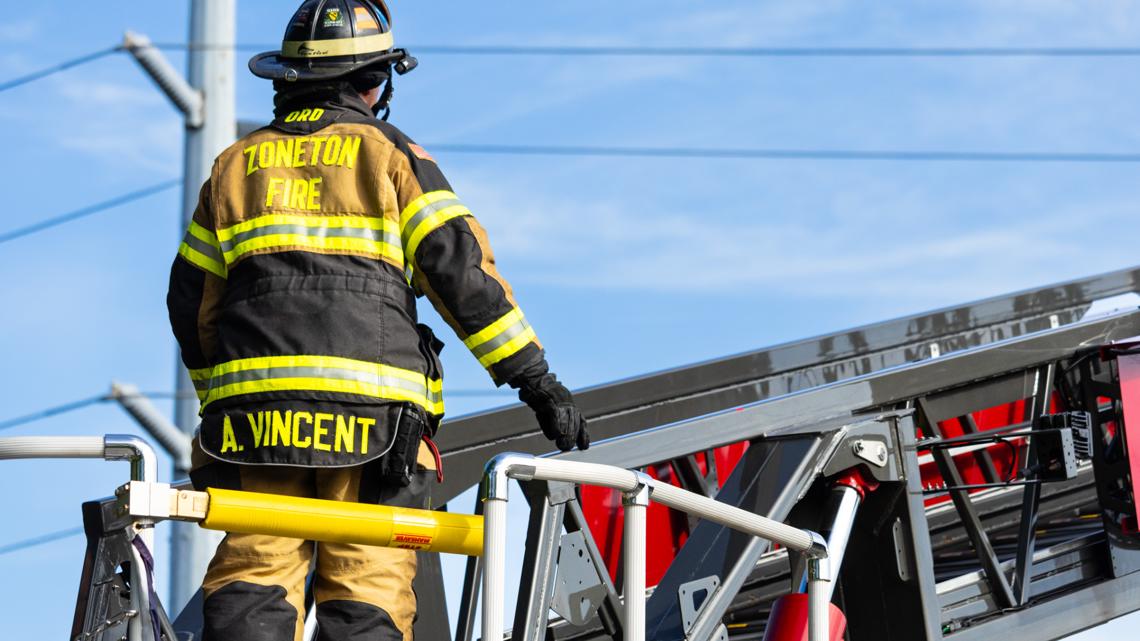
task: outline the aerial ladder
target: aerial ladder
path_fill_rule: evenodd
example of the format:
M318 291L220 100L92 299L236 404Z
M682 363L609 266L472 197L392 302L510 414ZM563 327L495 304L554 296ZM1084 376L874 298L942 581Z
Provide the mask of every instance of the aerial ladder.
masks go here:
M111 496L82 506L87 546L71 638L86 641L199 639L201 597L176 614L165 613L152 589L148 539L157 520L180 519L223 530L244 528L306 538L326 537L419 549L417 639L589 640L598 639L824 641L968 641L1003 637L1032 641L1058 639L1140 609L1140 529L1136 520L1140 457L1129 449L1140 433L1140 267L1003 296L588 389L575 394L600 441L587 451L552 455L524 408L509 407L451 421L439 433L445 476L440 511L422 512L211 490L206 493L156 482L144 443L116 436L75 442L0 439L0 458L76 456L132 460L132 479ZM518 593L506 594L503 509L508 498L530 505ZM457 621L449 622L439 552L468 555ZM474 506L458 505L459 494L477 483L482 488ZM503 621L503 601L515 597L513 621Z

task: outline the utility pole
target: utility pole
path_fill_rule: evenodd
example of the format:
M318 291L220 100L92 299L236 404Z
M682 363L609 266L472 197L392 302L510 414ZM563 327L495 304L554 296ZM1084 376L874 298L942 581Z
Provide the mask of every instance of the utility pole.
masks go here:
M200 189L209 176L214 158L236 139L234 52L236 24L235 0L191 0L187 81L177 74L163 56L146 38L128 33L123 43L127 49L185 116L184 177L183 206L179 238L188 226L197 203ZM198 588L218 539L193 524L172 522L171 555L170 612L179 613ZM184 434L191 434L198 425L198 401L187 373L178 359L176 375L175 423ZM185 470L175 466L174 478L185 476Z

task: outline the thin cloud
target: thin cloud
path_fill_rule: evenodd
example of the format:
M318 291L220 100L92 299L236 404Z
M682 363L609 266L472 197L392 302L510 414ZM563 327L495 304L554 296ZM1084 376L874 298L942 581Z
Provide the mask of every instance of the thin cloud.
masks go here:
M890 198L891 181L850 188L832 204L840 210L825 217L758 207L753 222L719 219L704 212L680 211L639 201L637 210L626 201L604 201L578 196L573 204L514 184L495 184L490 178L462 179L458 182L474 186L464 191L491 233L492 241L514 279L550 286L688 294L700 292L763 292L767 295L818 298L902 297L917 304L967 300L1073 276L1074 264L1089 272L1113 269L1129 262L1130 238L1106 239L1100 243L1073 242L1072 230L1126 228L1139 212L1127 193L1075 204L1059 203L988 224L983 211L968 217L954 215L961 203L938 202L935 195L907 185L897 187L900 198Z
M24 19L10 22L0 23L0 40L4 41L9 44L22 43L31 41L39 36L41 31L39 20L31 18Z

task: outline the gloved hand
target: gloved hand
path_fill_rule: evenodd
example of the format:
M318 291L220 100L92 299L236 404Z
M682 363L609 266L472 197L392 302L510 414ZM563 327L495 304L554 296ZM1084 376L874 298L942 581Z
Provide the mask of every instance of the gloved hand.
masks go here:
M575 403L569 390L557 380L554 374L546 373L537 377L521 377L510 382L511 386L519 388L519 398L533 410L545 436L554 442L561 451L570 451L577 445L579 450L589 449L590 439L585 420Z

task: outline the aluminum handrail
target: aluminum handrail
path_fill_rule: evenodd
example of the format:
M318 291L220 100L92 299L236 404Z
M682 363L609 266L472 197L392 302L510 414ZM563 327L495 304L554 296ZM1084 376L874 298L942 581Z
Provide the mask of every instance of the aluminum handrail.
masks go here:
M506 513L510 480L541 480L600 486L623 492L624 518L623 547L624 555L623 588L624 614L623 637L627 641L645 641L645 559L646 509L650 500L741 532L777 543L805 555L808 559L809 641L827 641L831 574L826 541L818 533L797 528L658 481L642 473L608 465L535 457L531 455L508 453L496 457L487 464L482 486L485 518L482 629L483 640L501 639L503 634L506 540Z
M28 436L0 438L0 460L37 459L100 459L110 461L126 460L131 464L131 480L150 482L157 482L157 456L152 446L144 440L133 435L110 434L102 436ZM154 551L153 522L140 522L138 531L149 550Z
M31 459L101 459L110 461L127 460L131 462L131 479L152 482L157 481L157 457L153 448L145 440L131 435L110 434L103 436L29 436L0 438L0 460Z

